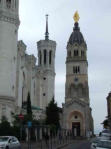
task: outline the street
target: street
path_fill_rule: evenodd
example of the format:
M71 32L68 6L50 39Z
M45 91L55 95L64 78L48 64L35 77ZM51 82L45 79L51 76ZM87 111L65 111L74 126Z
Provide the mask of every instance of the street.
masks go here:
M76 141L73 143L63 148L64 149L90 149L90 142L86 140L81 140L83 141L77 140L79 141Z
M90 141L86 140L74 140L70 142L61 142L61 145L59 141L53 142L52 141L52 145L49 143L51 145L47 146L43 140L42 145L41 142L35 143L31 143L31 149L37 149L35 148L42 149L90 149ZM25 144L22 144L22 149L27 149L28 148L28 144L27 143L23 143ZM69 143L69 145L64 145L68 143Z

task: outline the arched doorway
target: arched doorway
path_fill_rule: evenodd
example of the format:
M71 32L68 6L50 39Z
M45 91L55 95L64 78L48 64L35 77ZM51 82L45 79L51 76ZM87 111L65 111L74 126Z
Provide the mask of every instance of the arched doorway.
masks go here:
M74 111L70 113L68 119L68 123L69 127L72 131L72 135L75 137L81 136L85 136L85 126L84 117L82 113L78 111Z

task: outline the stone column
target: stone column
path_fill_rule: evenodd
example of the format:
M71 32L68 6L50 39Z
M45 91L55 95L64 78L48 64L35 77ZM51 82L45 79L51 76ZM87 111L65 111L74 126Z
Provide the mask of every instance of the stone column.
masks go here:
M14 9L15 5L15 4L14 0L11 2L11 9Z
M45 52L41 51L41 66L44 66L44 53Z
M38 51L38 66L40 66L40 51Z
M25 128L26 134L26 142L28 142L28 128Z
M35 132L36 142L37 140L37 128L35 128Z
M40 132L39 135L41 141L42 139L42 127L40 127Z
M5 0L1 0L1 4L3 7L3 4Z
M4 5L2 6L6 8L6 0L2 0L1 3Z
M50 138L50 128L48 128L48 134Z

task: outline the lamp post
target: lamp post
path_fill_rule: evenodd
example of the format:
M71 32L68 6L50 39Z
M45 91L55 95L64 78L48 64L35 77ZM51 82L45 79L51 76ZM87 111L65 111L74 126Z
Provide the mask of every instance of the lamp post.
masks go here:
M24 116L21 112L18 116L20 120L20 140L22 140L22 123L24 119Z
M30 121L27 122L28 130L28 149L31 149L31 136L30 131L32 126L32 122Z

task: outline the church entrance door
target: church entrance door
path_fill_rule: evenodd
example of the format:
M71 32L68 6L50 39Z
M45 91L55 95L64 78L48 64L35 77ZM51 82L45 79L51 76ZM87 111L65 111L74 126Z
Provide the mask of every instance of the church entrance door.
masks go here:
M72 132L74 137L79 136L80 136L80 122L72 122Z

